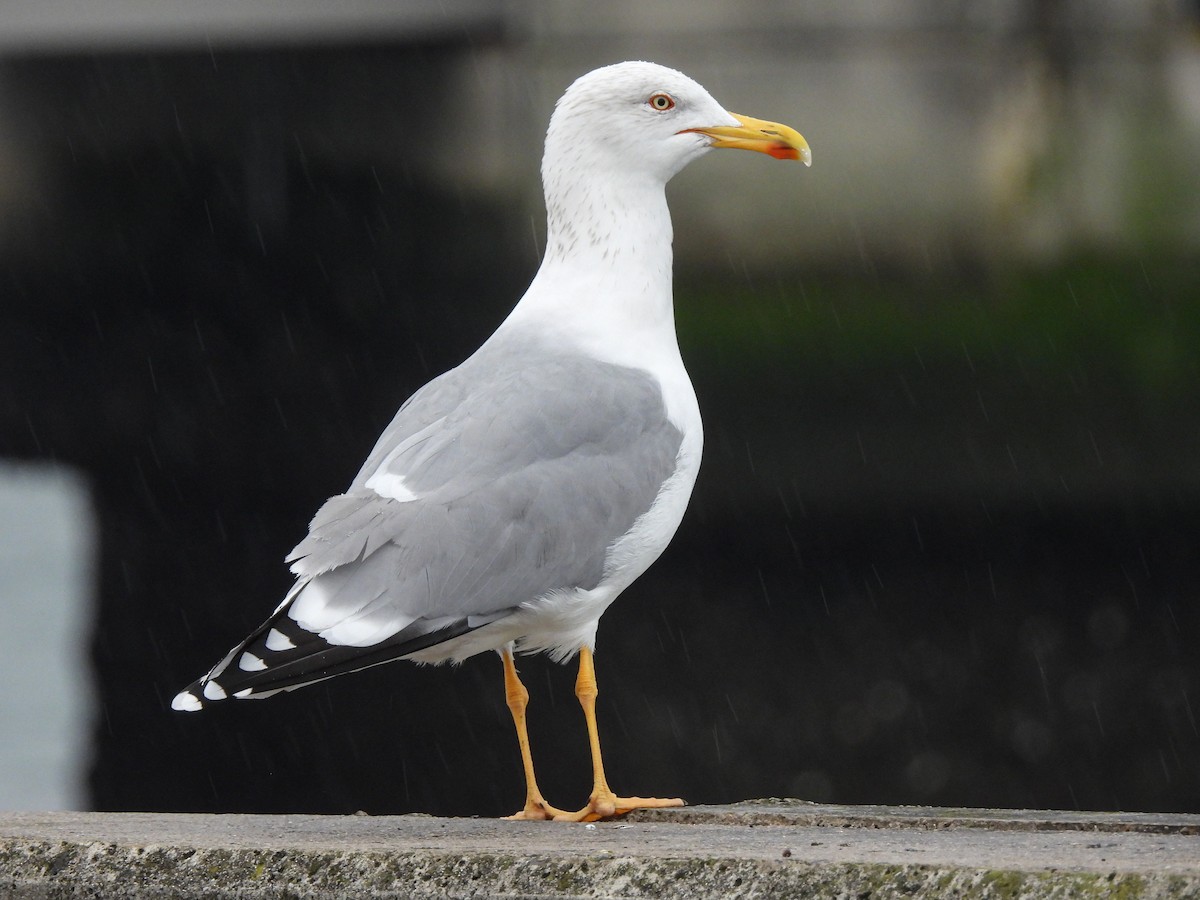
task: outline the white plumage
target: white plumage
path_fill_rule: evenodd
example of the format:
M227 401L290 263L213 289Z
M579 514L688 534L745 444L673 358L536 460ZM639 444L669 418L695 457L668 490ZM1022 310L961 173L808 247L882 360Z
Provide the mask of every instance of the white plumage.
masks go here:
M681 521L699 469L702 444L701 414L676 341L672 296L672 232L664 188L675 172L713 147L738 147L809 162L805 140L788 127L727 113L700 85L679 72L649 63L621 63L582 76L562 96L549 123L542 169L548 217L547 252L533 283L495 334L464 363L422 388L402 406L347 492L330 499L314 518L308 537L288 556L298 582L268 620L172 702L175 709L195 710L217 700L265 696L399 658L438 663L497 649L504 660L506 687L526 767L527 801L519 817L591 819L637 807L680 803L615 797L604 781L595 728L592 655L603 610L662 553ZM511 655L515 652L546 651L559 660L581 653L578 693L587 719L597 776L590 804L573 814L548 806L536 787L524 724L524 696Z

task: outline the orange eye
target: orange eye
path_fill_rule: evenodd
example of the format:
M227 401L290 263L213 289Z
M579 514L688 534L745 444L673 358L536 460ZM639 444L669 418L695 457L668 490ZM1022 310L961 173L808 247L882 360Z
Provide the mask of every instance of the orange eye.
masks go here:
M649 98L648 103L655 111L666 111L671 109L675 106L675 102L671 96L665 93L655 93Z

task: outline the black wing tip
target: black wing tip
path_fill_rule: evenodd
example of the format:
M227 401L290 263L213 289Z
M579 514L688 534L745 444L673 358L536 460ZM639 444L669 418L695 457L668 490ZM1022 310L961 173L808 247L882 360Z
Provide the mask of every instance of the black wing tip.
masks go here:
M366 647L330 644L287 618L276 615L232 651L208 674L175 695L170 705L174 711L197 712L217 702L229 699L262 699L284 691L289 691L337 676L397 660L469 633L490 622L492 617L473 625L467 617L428 632L403 630L377 645Z

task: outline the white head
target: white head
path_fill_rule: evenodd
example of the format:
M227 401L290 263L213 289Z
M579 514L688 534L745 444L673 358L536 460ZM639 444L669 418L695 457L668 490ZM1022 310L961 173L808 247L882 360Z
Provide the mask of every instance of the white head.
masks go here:
M665 194L665 183L687 163L713 148L729 147L756 150L779 158L809 161L809 149L803 137L789 127L729 113L697 82L677 71L648 62L626 62L595 70L577 79L557 103L547 133L542 169L547 211L547 250L536 278L498 334L534 321L540 338L549 335L595 357L641 368L671 358L682 372L674 330L671 284L672 230Z
M547 185L560 178L578 178L591 174L639 181L646 177L663 185L686 164L711 149L724 146L758 150L783 158L810 160L808 147L800 135L786 126L755 120L726 111L702 86L681 72L649 62L625 62L597 69L576 79L558 102L548 128L543 163L543 178Z

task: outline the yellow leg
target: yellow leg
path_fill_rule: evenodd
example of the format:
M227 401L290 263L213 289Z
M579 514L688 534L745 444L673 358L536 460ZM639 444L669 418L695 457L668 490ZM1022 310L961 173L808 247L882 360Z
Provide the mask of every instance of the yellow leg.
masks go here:
M595 712L595 703L598 693L592 650L585 645L580 652L579 669L576 684L576 695L582 707L588 732L593 768L594 786L587 806L575 813L553 817L578 821L592 821L626 813L634 809L648 808L676 807L685 805L683 799L673 798L668 799L629 797L617 797L608 786L604 770Z
M528 692L518 677L511 651L505 648L501 653L504 667L506 702L512 715L523 764L527 794L524 808L509 818L523 820L541 820L568 817L573 815L548 805L537 786L530 748L525 715L528 699Z

